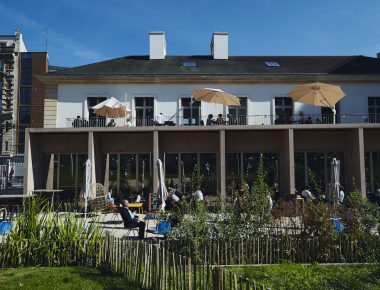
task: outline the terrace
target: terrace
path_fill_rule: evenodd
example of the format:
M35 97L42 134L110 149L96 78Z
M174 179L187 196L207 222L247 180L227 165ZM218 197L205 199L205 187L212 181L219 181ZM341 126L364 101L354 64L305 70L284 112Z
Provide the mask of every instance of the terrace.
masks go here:
M331 114L307 114L303 115L297 114L288 116L268 115L259 115L237 116L228 115L224 117L224 122L218 122L218 121L215 115L211 122L208 122L208 116L195 117L191 118L185 118L182 116L177 115L171 116L164 116L165 122L165 126L196 126L233 125L275 125L298 124L302 125L313 124L334 124L334 116ZM65 128L76 127L141 127L159 125L154 122L154 117L139 118L141 117L114 118L112 123L110 118L99 117L95 118L83 118L79 119L73 118L66 118ZM335 124L355 124L376 123L380 123L380 114L376 113L368 114L364 113L348 114L343 113L335 115Z

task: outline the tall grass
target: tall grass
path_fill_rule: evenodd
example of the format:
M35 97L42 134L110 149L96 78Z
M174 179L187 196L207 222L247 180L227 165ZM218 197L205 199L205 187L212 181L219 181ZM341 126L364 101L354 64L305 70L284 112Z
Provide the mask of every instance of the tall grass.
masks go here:
M96 266L100 261L100 257L103 248L104 238L101 234L101 228L92 220L89 222L82 218L78 217L77 213L68 211L62 214L59 209L54 211L53 203L45 199L30 198L24 205L24 212L15 223L10 234L4 238L0 244L0 267L14 267L35 266L39 265L48 266L75 265L91 265Z

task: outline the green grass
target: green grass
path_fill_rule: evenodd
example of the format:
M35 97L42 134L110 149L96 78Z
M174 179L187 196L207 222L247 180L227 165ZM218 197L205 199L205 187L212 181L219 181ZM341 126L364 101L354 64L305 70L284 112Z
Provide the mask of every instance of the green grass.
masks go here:
M65 289L70 290L91 290L110 289L120 290L125 289L134 290L139 288L128 283L123 277L109 272L105 272L91 268L77 267L39 267L35 268L27 268L5 269L0 269L0 289L4 290L23 289L37 290L48 289L61 290Z
M274 289L337 289L341 290L348 289L358 289L362 290L369 289L373 290L380 289L380 265L350 266L333 266L313 265L307 266L292 264L281 264L283 265L263 266L230 267L230 269L233 273L256 280L258 282L262 283L267 287Z

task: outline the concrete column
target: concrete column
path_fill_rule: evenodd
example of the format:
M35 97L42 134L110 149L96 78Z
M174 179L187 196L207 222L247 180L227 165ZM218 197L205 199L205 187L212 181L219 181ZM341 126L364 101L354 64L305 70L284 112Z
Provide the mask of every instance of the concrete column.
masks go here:
M220 193L222 201L222 205L224 206L224 202L226 199L226 188L225 167L225 130L220 130L219 137L219 150L218 155L219 163L218 170L219 184L218 189Z
M94 135L93 131L89 131L88 136L88 159L90 159L91 165L91 177L90 190L89 197L91 198L95 198L96 196L96 176L95 165L96 167L95 160L95 152Z
M295 193L295 182L294 159L294 133L293 129L287 129L283 135L283 143L281 155L281 168L280 179L281 186L280 191L283 196L289 195Z
M54 159L55 155L54 154L50 154L49 166L48 170L48 174L46 182L46 186L45 188L50 190L54 189Z
M360 191L365 198L366 194L365 170L365 160L364 139L363 128L353 129L352 140L353 138L353 143L350 161L350 168L351 174L349 174L350 179L345 182L351 187L352 182L352 178L355 178L356 186Z
M156 191L158 188L158 178L157 161L159 158L159 144L158 131L153 131L153 192L157 192Z
M104 179L104 194L106 194L108 192L109 188L109 153L107 153L106 156L105 172Z
M24 169L24 195L30 196L35 188L34 187L34 180L33 165L32 150L31 141L31 137L29 131L29 129L25 129L25 151L24 160L25 164Z

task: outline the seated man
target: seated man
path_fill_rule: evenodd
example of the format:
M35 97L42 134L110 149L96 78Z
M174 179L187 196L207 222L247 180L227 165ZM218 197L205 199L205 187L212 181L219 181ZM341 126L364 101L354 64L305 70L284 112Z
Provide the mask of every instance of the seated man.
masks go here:
M106 203L107 205L110 204L114 205L114 198L112 196L112 189L110 189L108 193L107 192L105 199L106 197Z
M123 220L125 229L126 228L133 228L138 227L139 229L139 239L143 239L145 234L145 222L141 221L138 221L137 217L135 217L135 214L128 208L129 204L128 200L123 200L122 205L123 206L120 211L120 214Z
M160 114L155 117L154 120L154 124L157 126L161 126L165 125L165 119L163 115L162 114L161 112Z
M115 127L116 125L116 124L114 120L115 119L111 119L107 126L110 127Z

